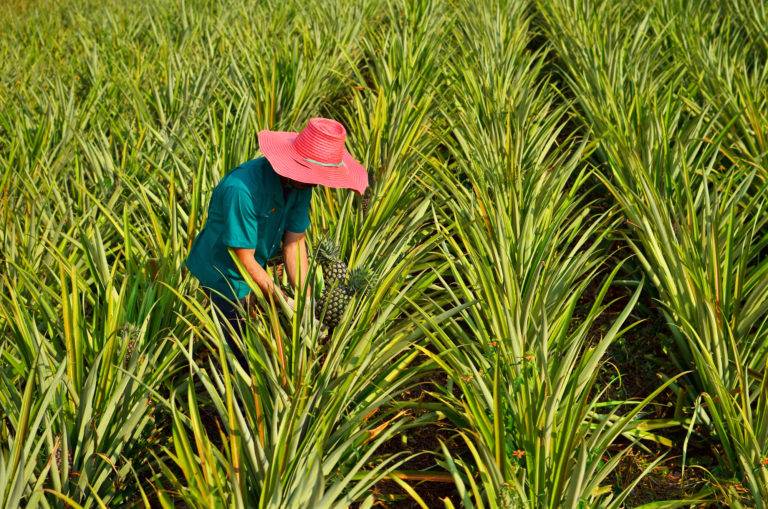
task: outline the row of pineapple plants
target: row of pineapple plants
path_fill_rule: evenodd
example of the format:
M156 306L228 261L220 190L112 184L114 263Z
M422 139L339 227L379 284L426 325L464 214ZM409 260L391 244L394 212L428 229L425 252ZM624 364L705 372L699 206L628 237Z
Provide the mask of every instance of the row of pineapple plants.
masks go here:
M413 184L425 163L424 155L437 146L427 129L429 100L404 105L404 98L435 83L438 77L422 70L408 80L391 74L391 68L404 68L406 59L424 66L434 65L429 54L429 33L423 24L412 24L413 17L435 20L437 5L430 2L396 2L380 10L380 21L388 30L371 34L361 47L361 55L371 65L353 78L343 117L350 133L350 147L371 170L373 184L366 203L346 193L318 190L313 213L318 281L314 312L326 327L313 327L308 319L314 311L300 308L290 323L275 309L260 317L243 340L250 363L250 376L237 376L237 365L228 359L234 375L219 375L215 364L226 364L226 353L204 373L194 366L230 437L222 455L208 456L217 437L203 429L197 420L190 435L180 421L174 430L181 438L174 459L184 476L171 478L172 487L190 495L185 498L192 506L233 504L244 507L344 507L356 501L367 507L376 503L371 488L410 457L409 451L375 456L378 448L400 431L420 424L394 405L400 393L416 381L426 363L415 346L425 334L413 315L428 314L437 324L451 315L432 306L437 239L429 235L430 202L425 192ZM212 344L219 342L214 323L209 321ZM211 459L198 465L188 459L198 455ZM411 175L396 171L398 167L409 167ZM198 403L189 399L194 418ZM205 324L204 310L199 308L199 320ZM412 151L420 145L423 153ZM230 433L235 427L237 440Z
M538 4L562 70L562 76L577 101L576 111L596 141L601 181L621 209L626 225L626 239L654 286L676 347L670 353L680 370L690 371L678 393L691 411L677 417L690 434L698 422L708 431L690 440L719 442L721 475L714 481L729 506L751 505L765 508L768 491L768 413L766 355L768 303L766 198L765 121L766 89L765 41L744 18L765 13L750 2L717 3L645 2L634 5L597 1L565 0Z
M608 266L609 242L617 223L616 211L587 199L593 181L587 130L568 131L570 103L551 93L553 84L547 72L548 47L530 51L530 43L537 34L530 3L511 2L466 2L461 9L467 16L452 33L458 51L447 71L454 88L443 112L449 125L444 141L450 156L435 165L432 183L444 204L438 230L447 233L441 247L449 267L442 279L454 305L472 302L448 327L435 327L429 334L432 358L448 373L452 387L434 392L471 454L459 456L444 448L446 468L454 475L463 507L620 507L643 476L616 490L609 477L631 446L614 447L621 434L634 440L641 436L638 414L664 387L638 402L605 401L606 388L595 384L609 346L625 332L629 315L644 286L638 280L634 294L603 336L594 339L595 324L610 303L605 296L622 266ZM583 305L588 287L599 287L583 316L576 317L577 306ZM630 404L630 410L618 415L623 404Z

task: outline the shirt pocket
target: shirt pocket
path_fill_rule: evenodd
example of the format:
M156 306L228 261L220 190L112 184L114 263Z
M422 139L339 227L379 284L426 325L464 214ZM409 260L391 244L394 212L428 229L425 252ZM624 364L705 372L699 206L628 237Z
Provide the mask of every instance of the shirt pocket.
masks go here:
M266 210L259 213L257 216L259 235L262 239L260 243L266 251L262 254L267 258L271 257L280 246L281 241L279 233L280 227L280 213L279 209L270 207Z
M259 227L263 227L267 229L274 230L279 223L279 214L276 209L274 213L267 209L267 211L261 212L257 214L257 220L259 224Z

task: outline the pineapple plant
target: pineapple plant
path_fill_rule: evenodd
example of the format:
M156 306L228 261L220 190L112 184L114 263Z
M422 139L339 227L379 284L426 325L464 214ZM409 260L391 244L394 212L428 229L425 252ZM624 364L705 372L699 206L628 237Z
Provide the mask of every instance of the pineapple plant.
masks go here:
M316 311L320 320L330 329L337 326L353 295L367 287L370 279L367 269L361 268L350 270L347 279L347 264L339 258L338 249L331 241L323 240L320 245L318 252L319 262L322 268L325 282L325 287L319 299Z

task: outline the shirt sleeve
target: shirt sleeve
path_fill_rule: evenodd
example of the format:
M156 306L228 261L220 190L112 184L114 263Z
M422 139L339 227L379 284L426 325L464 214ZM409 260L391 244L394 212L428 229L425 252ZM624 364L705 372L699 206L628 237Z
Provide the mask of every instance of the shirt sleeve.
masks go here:
M308 188L301 190L302 194L298 196L297 200L292 208L288 213L286 223L286 230L295 233L302 233L306 230L310 223L309 215L310 205L312 194L312 188Z
M258 230L257 215L252 198L246 191L233 187L224 188L221 198L221 206L223 213L224 223L222 233L222 242L227 246L233 248L253 249L257 248Z

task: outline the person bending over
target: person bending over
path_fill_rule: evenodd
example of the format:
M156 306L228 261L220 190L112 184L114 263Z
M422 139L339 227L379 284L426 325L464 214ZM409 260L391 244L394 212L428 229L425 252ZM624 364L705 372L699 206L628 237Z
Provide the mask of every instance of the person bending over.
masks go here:
M309 214L312 190L316 185L353 190L362 195L368 185L367 171L345 149L346 131L343 125L331 119L312 118L301 132L260 131L258 135L259 146L263 156L243 163L227 174L215 187L211 195L206 223L195 239L185 265L199 281L210 301L237 333L242 332L242 317L238 308L246 308L250 287L244 277L251 278L267 299L284 298L265 270L268 260L282 253L289 281L297 289L305 284L308 268L305 232L310 223ZM244 356L231 336L229 328L224 324L225 338L241 364L246 367ZM230 254L230 248L248 273L242 276Z

